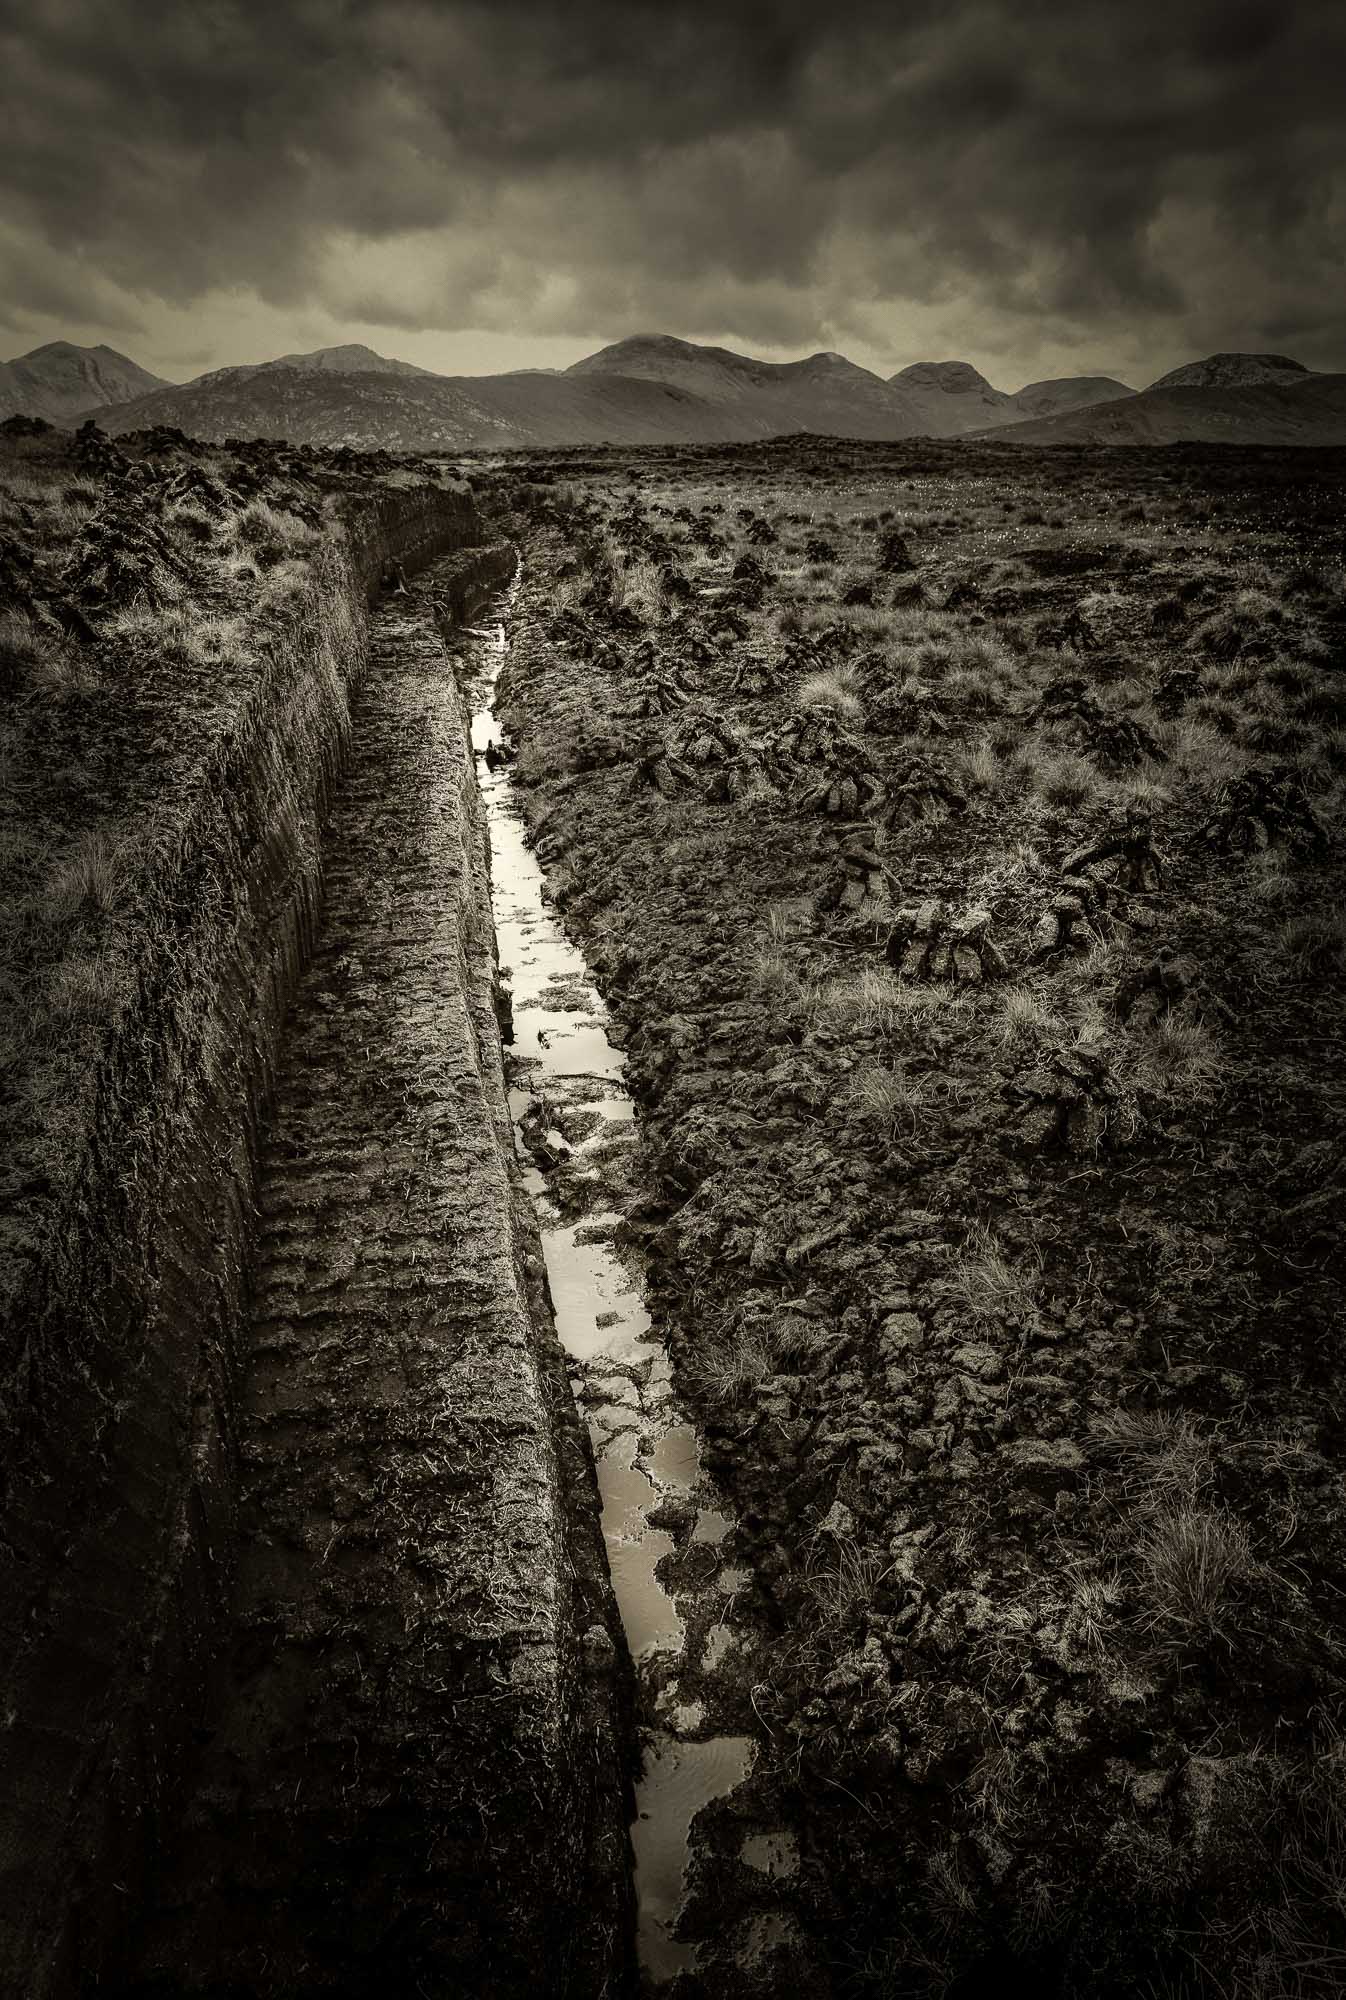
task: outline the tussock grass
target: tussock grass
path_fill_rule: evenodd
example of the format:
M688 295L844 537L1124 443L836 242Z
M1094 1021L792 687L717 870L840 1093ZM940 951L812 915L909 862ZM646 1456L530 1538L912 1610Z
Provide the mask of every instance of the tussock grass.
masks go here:
M885 1010L884 1032L895 1042L911 1039L925 1034L936 1035L956 1026L968 1006L967 995L958 992L951 983L920 983L894 979Z
M976 1896L964 1873L956 1848L940 1849L928 1858L925 1869L927 1905L936 1922L949 1932L957 1931L976 1910Z
M1222 1508L1181 1501L1157 1512L1138 1550L1141 1628L1158 1644L1189 1649L1228 1640L1242 1594L1262 1574L1246 1530L1237 1518Z
M117 907L134 875L136 854L112 829L98 826L77 839L58 864L41 895L42 914L58 925L86 915L107 915Z
M1011 1259L989 1226L975 1225L969 1232L960 1253L951 1262L948 1277L950 1295L976 1325L993 1326L1009 1321L1028 1321L1034 1315L1043 1277L1042 1253L1034 1250Z
M997 998L995 1020L998 1037L1002 1043L1033 1042L1057 1038L1066 1032L1066 1018L1059 1005L1048 992L1019 985L1005 988Z
M918 649L917 666L941 680L944 694L970 713L995 714L1018 689L1021 678L1020 668L1003 641L980 634L957 633L937 643L929 642Z
M911 1076L900 1067L891 1067L873 1060L859 1066L849 1080L845 1094L862 1117L893 1133L903 1127L910 1129L925 1101L925 1087L921 1078Z
M1294 902L1299 894L1299 885L1286 853L1282 848L1268 848L1249 857L1245 867L1244 882L1246 894L1255 905L1260 905L1265 912L1271 912L1278 904Z
M1199 709L1169 723L1160 725L1156 735L1169 757L1169 770L1172 778L1196 782L1212 789L1245 772L1252 760L1249 751L1233 739L1232 729L1237 727L1239 710L1229 710L1231 730L1224 733L1205 720Z
M1121 1486L1129 1505L1148 1515L1163 1515L1180 1506L1194 1506L1214 1481L1216 1460L1212 1439L1181 1412L1122 1409L1096 1421L1092 1434L1099 1452L1117 1464Z
M865 709L859 691L859 676L851 664L810 673L801 679L795 696L800 708L829 711L854 724L861 721Z
M277 507L261 497L252 500L237 514L231 529L238 542L250 550L289 554L312 545L319 537L320 531L289 511Z
M1079 1575L1063 1621L1063 1640L1076 1654L1100 1656L1110 1651L1118 1628L1125 1597L1124 1585L1117 1575Z
M695 1393L713 1407L734 1404L745 1399L776 1371L777 1361L769 1327L765 1323L757 1322L740 1328L731 1336L704 1346L684 1371Z
M899 981L886 969L866 966L857 976L826 982L817 989L815 1007L818 1026L856 1035L886 1035L892 1032L899 1006Z
M794 635L821 632L836 627L871 645L885 641L898 629L900 614L882 606L839 606L833 601L792 608L784 616L789 618ZM820 567L817 573L821 580L832 576L830 568Z
M1033 788L1047 804L1063 810L1078 808L1097 796L1102 788L1099 774L1086 758L1074 751L1038 749L1025 752L1024 769Z
M868 966L852 976L823 982L814 991L815 1026L855 1036L876 1036L895 1044L908 1043L926 1033L954 1025L962 1016L968 1000L949 983L906 982L885 966Z
M571 574L557 579L552 585L551 596L551 609L557 614L578 609L593 589L593 571L586 566L577 569Z
M97 684L97 678L79 652L23 610L11 608L0 613L0 698L7 702L36 701L80 688L89 689Z
M37 516L43 534L52 544L59 545L71 540L99 509L100 498L88 489L70 488L61 490L44 479L8 467L0 492L0 526L24 530Z
M748 970L748 989L757 997L791 1015L798 1015L811 1011L816 998L816 988L811 981L802 976L780 943L768 942L758 946L751 955Z
M814 1536L805 1560L802 1583L820 1624L828 1631L844 1631L871 1608L876 1593L893 1567L884 1552L850 1537Z
M1215 660L1234 660L1251 651L1268 651L1276 630L1284 621L1284 607L1263 590L1246 588L1238 591L1230 602L1203 620L1194 631L1192 641Z
M11 608L0 611L0 675L7 675L14 670L30 667L41 659L53 642L49 636L26 611Z
M967 791L988 794L999 794L1011 786L1018 778L1017 759L1005 756L994 745L989 737L983 737L974 746L961 750L953 760L954 774Z
M1134 1088L1171 1108L1191 1108L1212 1100L1224 1065L1219 1040L1207 1023L1168 1012L1131 1041L1130 1078Z
M1115 811L1124 816L1128 811L1138 810L1147 812L1156 819L1171 802L1171 789L1163 779L1146 772L1118 776L1109 783L1109 795ZM1141 716L1153 733L1157 734L1159 726L1156 720Z
M1288 979L1302 983L1319 979L1341 971L1346 962L1346 913L1337 908L1296 914L1277 929L1274 947Z
M630 611L647 623L657 623L663 614L663 595L657 566L649 559L641 556L615 575L611 593L613 607Z
M242 612L203 611L190 603L180 603L156 609L140 604L121 610L108 623L108 632L121 642L153 644L162 656L183 665L212 666L231 656L247 661L256 661L255 643L248 635L248 623Z

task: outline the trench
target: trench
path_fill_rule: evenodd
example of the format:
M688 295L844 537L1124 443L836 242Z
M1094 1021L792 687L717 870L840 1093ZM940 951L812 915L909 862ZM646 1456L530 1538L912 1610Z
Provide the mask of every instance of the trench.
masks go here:
M641 1253L623 1232L622 1203L631 1194L639 1137L617 1032L547 892L544 869L527 841L511 751L494 711L495 686L508 652L516 581L472 635L468 658L471 734L489 835L491 897L506 1005L509 1100L518 1157L537 1213L555 1321L596 1463L609 1571L633 1666L642 1757L633 1827L638 1963L646 1992L696 1968L697 1946L678 1936L698 1813L742 1785L756 1761L754 1739L715 1727L717 1675L730 1674L741 1637L734 1610L747 1578L734 1561L732 1516L703 1468L697 1433L678 1404L663 1340L646 1304ZM695 1585L664 1581L670 1557L690 1549L700 1556Z
M513 1148L499 1035L483 812L445 637L456 619L451 562L376 611L344 769L322 832L323 909L285 1025L259 1144L257 1203L237 1364L236 1529L231 1590L191 1755L173 1800L165 1797L154 1866L104 1989L126 1996L445 1994L586 1996L621 1988L630 1954L622 1739L611 1664L618 1640L584 1440L559 1352L546 1329L543 1270Z

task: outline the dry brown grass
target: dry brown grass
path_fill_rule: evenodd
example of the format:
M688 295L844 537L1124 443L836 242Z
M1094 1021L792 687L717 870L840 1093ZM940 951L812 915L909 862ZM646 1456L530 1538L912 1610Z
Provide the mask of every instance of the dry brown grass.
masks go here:
M912 1129L926 1099L925 1086L921 1078L910 1075L900 1066L892 1067L871 1060L859 1066L852 1075L846 1089L847 1098L853 1102L860 1116L890 1133Z
M1181 1412L1124 1409L1103 1417L1094 1425L1093 1436L1102 1455L1117 1464L1121 1487L1130 1507L1150 1516L1179 1506L1194 1505L1215 1479L1214 1441Z
M733 1336L705 1346L683 1373L696 1396L714 1408L737 1403L747 1397L775 1371L778 1364L769 1328L760 1322L744 1328Z
M1246 1530L1238 1519L1225 1509L1180 1501L1157 1511L1138 1549L1139 1623L1157 1645L1191 1650L1216 1642L1230 1643L1245 1588L1262 1574Z
M823 710L836 714L851 724L858 724L863 719L864 705L858 690L858 678L853 671L845 667L816 671L803 677L798 686L796 700L800 708Z
M876 1592L893 1568L885 1553L855 1538L816 1534L806 1556L802 1583L823 1629L836 1633L844 1631L871 1607Z
M1025 751L1023 763L1029 781L1045 803L1062 811L1078 809L1099 796L1102 788L1099 773L1086 758L1073 751L1037 748Z
M948 1276L950 1295L971 1321L978 1326L993 1327L1009 1322L1024 1323L1034 1318L1043 1277L1042 1254L1034 1249L1011 1258L991 1228L978 1224L970 1230L959 1253L951 1260Z

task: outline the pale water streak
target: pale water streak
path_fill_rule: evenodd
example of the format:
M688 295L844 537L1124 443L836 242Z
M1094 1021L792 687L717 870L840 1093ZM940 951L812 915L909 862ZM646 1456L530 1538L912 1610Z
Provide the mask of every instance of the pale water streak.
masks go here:
M491 838L493 904L500 957L511 993L514 1026L511 1107L525 1179L537 1208L559 1338L579 1369L598 1472L603 1526L614 1591L645 1695L641 1708L651 1727L633 1829L641 1964L647 1978L660 1983L694 1962L694 1947L671 1936L683 1898L691 1827L698 1810L740 1785L752 1766L754 1746L748 1737L703 1735L704 1705L677 1697L677 1674L687 1636L682 1611L656 1575L657 1566L675 1547L674 1534L648 1517L670 1501L694 1505L693 1541L718 1546L733 1525L722 1507L693 1503L703 1482L696 1436L672 1397L667 1358L644 1301L638 1259L613 1243L619 1217L601 1206L578 1222L562 1216L551 1196L546 1161L575 1189L621 1139L635 1140L634 1106L623 1084L624 1057L608 1038L606 1016L584 961L546 900L543 869L527 843L507 765L489 768L484 753L502 740L490 702L508 636L504 625L480 631L478 705L471 726ZM703 1663L714 1665L733 1644L728 1618L739 1578L726 1571L719 1617L706 1638Z

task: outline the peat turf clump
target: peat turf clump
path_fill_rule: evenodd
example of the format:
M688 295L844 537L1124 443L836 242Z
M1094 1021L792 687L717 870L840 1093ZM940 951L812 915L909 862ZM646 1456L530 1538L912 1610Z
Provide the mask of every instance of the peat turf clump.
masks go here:
M1151 732L1137 718L1109 711L1095 698L1078 675L1053 679L1024 718L1028 724L1047 724L1059 736L1096 761L1102 769L1112 771L1133 767L1147 760L1162 763L1167 755Z
M1246 854L1281 848L1296 856L1321 855L1327 846L1327 833L1310 799L1304 773L1292 766L1281 765L1246 771L1222 784L1212 813L1200 832L1203 839L1227 854Z

